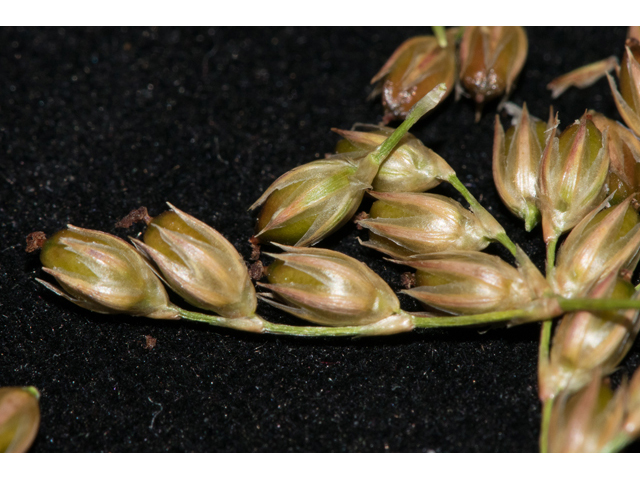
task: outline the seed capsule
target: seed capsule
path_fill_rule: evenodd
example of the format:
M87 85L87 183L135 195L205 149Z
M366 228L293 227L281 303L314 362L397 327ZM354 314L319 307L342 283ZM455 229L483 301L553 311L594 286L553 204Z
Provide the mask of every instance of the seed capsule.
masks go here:
M620 90L617 89L614 81L611 75L607 75L608 79L618 111L628 127L632 129L640 137L640 41L635 38L630 38L626 40L625 49L625 53L622 59L619 75L620 86Z
M603 379L601 373L595 373L589 384L577 393L573 395L568 391L563 392L554 403L551 415L549 433L548 452L577 453L594 453L604 451L607 446L621 432L626 412L625 402L626 388L621 387L614 393L611 389L608 381Z
M148 224L144 237L144 243L132 239L137 248L152 260L169 286L192 305L230 318L251 316L255 312L257 300L245 263L234 247L218 232L209 226L169 204L171 211L167 211L156 217Z
M558 124L554 125L543 154L538 189L540 200L539 205L542 216L543 237L547 243L574 227L586 214L602 201L605 196L605 185L609 164L607 137L602 135L591 120L590 115L585 113L581 119L568 128L557 139L555 134Z
M512 213L525 221L525 227L528 232L539 222L540 212L537 206L538 198L538 178L542 151L545 141L546 123L530 117L525 103L516 125L507 130L506 137L498 116L496 115L493 157L493 175L495 184L502 200Z
M372 205L369 218L357 221L362 226L370 230L369 241L361 243L396 258L401 259L417 254L432 253L453 250L481 250L487 247L492 236L477 217L453 199L439 195L424 193L372 193L370 195L379 200Z
M604 375L612 373L632 346L640 328L639 312L635 310L621 310L595 313L582 311L565 315L555 330L549 361L541 367L541 396L543 400L554 396L562 390L573 392L577 391L588 384L597 369ZM617 278L615 271L593 287L589 293L587 298L608 298L621 299L640 298L640 293L635 292L633 285L627 281Z
M256 229L256 237L262 242L272 242L302 246L315 244L346 223L358 207L366 189L370 188L372 182L381 164L401 140L411 126L422 116L438 104L446 91L445 85L439 84L415 105L408 117L384 142L371 152L356 160L349 155L342 155L309 163L296 168L277 179L267 190L249 209L253 209L262 205Z
M381 93L385 113L384 122L387 123L395 119L404 119L413 105L428 92L440 83L444 83L450 93L456 77L455 37L458 29L449 29L446 34L447 40L447 46L440 46L435 36L424 36L414 37L401 44L371 81L372 84L378 83L371 96Z
M48 283L38 279L40 283L57 294L82 307L100 313L122 313L137 316L146 316L151 318L174 319L180 318L170 303L164 287L152 270L133 247L119 238L103 232L79 228L69 225L67 229L56 233L44 244L40 257L45 272L55 277L65 293Z
M274 295L260 295L261 299L291 314L316 324L332 326L345 326L368 325L396 316L397 327L404 331L413 328L402 316L399 302L395 294L387 284L365 264L343 254L329 250L313 248L282 247L286 253L270 255L277 260L268 268L268 284L259 284L274 293Z
M632 198L630 197L614 208L604 209L606 201L587 215L569 234L559 250L555 269L550 272L551 282L556 293L568 297L575 297L587 291L599 278L624 269L633 271L638 260L637 255L640 248L640 219L632 204Z
M528 45L527 37L523 28L518 26L472 26L465 27L459 54L461 68L460 73L460 81L462 85L471 95L478 106L476 120L479 120L482 105L487 102L504 94L509 95L527 57Z
M33 387L20 388L16 387L5 387L0 389L0 453L22 453L28 451L37 434L40 422L40 410L38 401L40 396L39 392Z
M464 251L417 255L398 263L416 268L416 287L403 292L432 307L454 314L474 314L522 308L550 289L544 279L523 252L518 250L519 256L526 265L524 269L516 269L496 256L484 253Z
M455 173L445 160L426 146L414 136L408 133L382 164L372 183L373 190L379 192L421 192L429 190L435 187ZM394 130L390 128L363 124L355 126L360 130L347 130L331 129L345 138L337 144L337 153L358 152L363 157L372 151L392 134Z
M594 124L602 133L607 135L608 152L610 159L609 174L607 182L607 190L613 194L611 203L617 204L640 189L640 140L629 130L619 123L610 119L599 113L590 111Z

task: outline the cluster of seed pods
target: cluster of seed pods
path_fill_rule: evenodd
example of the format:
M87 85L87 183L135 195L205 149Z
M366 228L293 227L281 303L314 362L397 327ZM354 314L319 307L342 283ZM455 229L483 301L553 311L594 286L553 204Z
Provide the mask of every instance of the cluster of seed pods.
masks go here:
M147 216L145 236L130 243L107 233L70 226L44 242L40 256L45 272L57 280L59 287L39 279L44 286L80 306L99 313L120 313L166 320L187 319L251 332L317 336L389 335L417 328L545 320L564 315L540 364L540 396L548 412L540 447L545 451L615 451L640 436L640 373L613 394L605 380L629 350L640 328L639 297L629 279L640 258L640 224L635 201L640 144L633 132L595 112L588 112L561 133L557 114L544 121L531 116L525 105L506 133L496 116L492 170L498 192L509 210L524 221L528 232L540 222L549 253L546 276L541 273L493 217L462 184L448 162L408 132L409 128L453 91L453 84L467 91L479 107L511 92L527 55L527 38L522 27L472 27L446 30L443 37L417 37L402 44L372 81L378 83L387 120L405 119L398 128L361 124L350 130L333 129L343 137L333 156L302 165L278 178L250 208L260 208L254 240L281 248L265 272L268 283L258 283L265 292L257 294L242 257L218 231L175 207L153 218ZM366 265L341 253L311 247L352 219L366 193L375 200L369 212L356 220L370 235L362 244L416 270L412 287L404 291L440 314L428 318L403 311L394 291ZM640 133L640 72L637 41L628 40L618 90L609 76L620 113L636 135ZM258 298L316 326L302 327L273 324L256 313ZM450 198L426 192L447 181L469 202L469 208ZM492 242L500 242L513 254L517 267L496 256L481 252ZM186 310L168 300L165 284L191 305L216 314L208 315ZM555 259L556 244L567 231L567 236ZM608 404L596 400L608 395Z

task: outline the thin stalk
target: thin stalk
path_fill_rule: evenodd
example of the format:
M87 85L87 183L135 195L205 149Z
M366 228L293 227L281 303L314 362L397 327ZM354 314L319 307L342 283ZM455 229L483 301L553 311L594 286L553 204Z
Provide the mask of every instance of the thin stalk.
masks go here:
M469 204L472 210L479 216L486 218L499 229L499 233L495 234L493 238L499 242L509 250L512 255L516 256L516 247L512 240L508 236L502 227L488 211L482 206L468 189L464 185L455 174L450 176L446 179L465 199Z
M546 256L546 269L547 279L550 275L555 266L556 246L557 248L558 237L554 237L547 243Z
M570 312L583 310L592 312L625 309L636 309L640 310L640 300L634 299L614 299L604 298L600 299L582 298L569 298L557 297L558 304L565 313Z
M549 363L549 357L552 325L552 321L549 319L542 322L539 349L538 372L538 377L539 389L542 384L546 368ZM543 403L540 437L539 439L540 445L540 453L548 453L548 438L551 414L553 403L553 397L546 399ZM547 245L546 256L546 273L548 279L555 266L555 254L558 237L554 237Z
M369 156L374 164L379 165L391 152L414 124L424 115L438 104L448 89L443 82L428 93L418 102L414 106L410 111L407 117L397 129L377 148Z
M540 453L548 453L548 446L549 448L548 439L550 421L554 399L553 397L552 397L544 401L543 405L541 427L540 440ZM546 324L551 322L545 322Z
M432 30L438 42L438 45L442 48L443 48L447 47L448 43L446 35L445 28L442 26L431 26Z
M628 445L631 439L629 437L626 433L619 433L616 437L604 446L601 453L614 453L619 452Z
M511 310L478 314L470 315L439 317L423 317L411 315L412 321L416 328L427 328L450 327L478 325L501 322L516 318L522 319L525 318L535 318L535 315L526 310L519 309L517 310Z
M178 308L178 312L183 319L205 323L215 326L257 333L267 333L293 336L316 337L345 337L363 335L369 335L376 331L372 328L373 324L356 326L333 327L325 326L300 326L272 323L257 315L249 317L232 319L190 311ZM525 310L511 310L507 311L460 316L428 317L415 316L407 312L401 312L402 315L409 319L415 328L434 328L479 325L506 321L513 318L534 318L533 314Z

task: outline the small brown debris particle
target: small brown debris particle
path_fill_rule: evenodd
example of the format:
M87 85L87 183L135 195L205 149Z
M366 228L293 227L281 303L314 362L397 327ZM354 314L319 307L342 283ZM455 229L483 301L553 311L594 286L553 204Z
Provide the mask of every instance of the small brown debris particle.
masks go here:
M250 261L255 261L259 259L261 251L260 247L260 243L258 238L254 236L252 236L249 240L252 246L252 252L250 257Z
M405 289L409 289L414 287L416 283L416 279L414 274L410 272L406 272L401 275L401 284Z
M151 222L152 218L149 215L146 207L145 206L133 210L123 218L115 224L115 228L130 228L134 223L143 222L147 224Z
M260 260L250 265L248 269L250 277L254 280L260 280L265 274L265 268Z
M150 335L145 335L145 341L144 348L148 350L152 350L156 345L158 340Z
M45 242L47 238L44 232L40 231L36 231L29 234L26 238L26 247L25 252L30 253L40 249Z
M363 220L369 218L369 214L364 211L360 212L354 216L353 221L355 224L356 222L356 227L358 230L362 230L363 228L362 226L358 224L358 221Z

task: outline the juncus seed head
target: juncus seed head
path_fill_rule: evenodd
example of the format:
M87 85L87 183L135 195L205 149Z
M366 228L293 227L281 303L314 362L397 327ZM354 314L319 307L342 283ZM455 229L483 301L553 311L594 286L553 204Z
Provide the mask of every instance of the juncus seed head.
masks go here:
M369 230L369 241L362 244L399 259L418 254L440 252L450 250L483 250L489 243L490 234L476 216L454 200L440 195L424 193L370 193L377 201L372 205L369 218L357 221L360 225Z
M458 30L450 28L447 32L447 46L440 46L435 36L424 36L414 37L401 44L370 82L378 84L372 95L381 93L383 105L385 109L385 122L405 118L413 105L428 92L441 82L447 86L447 95L451 90L456 78L455 36Z
M618 204L630 195L637 192L640 188L640 140L628 129L618 122L610 119L599 113L590 111L594 123L599 130L607 135L607 143L610 160L609 173L607 183L607 190L613 194L611 203Z
M455 314L474 314L523 308L550 289L544 278L531 263L522 250L518 250L519 255L526 264L523 269L516 269L496 256L480 252L458 251L418 255L396 262L416 268L416 287L403 292L432 307Z
M444 159L423 144L419 139L408 133L396 147L382 164L371 184L374 191L383 192L423 192L435 187L450 176L456 174ZM358 124L351 130L332 129L337 133L344 137L337 145L337 153L357 152L360 158L371 152L392 134L394 130L390 128L363 124Z
M39 393L34 387L2 387L0 391L0 453L20 453L25 452L29 449L37 434L40 422Z
M638 39L634 38L630 38L626 40L625 53L622 59L619 75L620 89L618 90L611 75L607 75L618 111L628 127L632 129L640 137L640 43Z
M69 225L67 229L56 233L43 245L40 257L45 272L53 276L64 291L59 290L50 284L38 279L47 288L84 308L100 313L121 313L152 318L173 319L179 318L176 310L170 303L166 292L161 282L138 252L124 240L103 232L80 228Z
M476 118L479 120L480 110L483 104L504 94L508 95L513 88L515 80L520 72L526 59L528 50L528 42L526 34L523 28L518 26L472 26L465 27L459 52L460 64L460 83L469 92L479 108Z
M593 312L581 311L565 315L556 328L548 362L541 366L540 390L542 399L553 397L562 390L574 392L588 384L597 369L603 375L611 374L629 350L634 342L640 328L639 312L635 310L619 310L606 312ZM609 298L620 299L639 298L640 294L635 291L632 284L612 273L593 287L588 294L588 298Z
M169 204L172 209L155 217L148 225L142 242L132 239L137 248L153 262L168 285L177 293L194 306L207 310L211 310L222 316L231 318L250 316L255 312L257 300L245 263L232 244L213 228Z
M614 393L611 389L608 381L597 371L591 378L589 384L573 395L571 391L563 391L554 403L551 415L549 434L549 452L578 453L594 453L603 451L607 445L621 432L626 413L625 400L626 388L620 388Z
M525 103L521 114L516 124L507 130L506 135L497 115L495 122L495 128L493 158L493 175L495 184L502 200L512 213L525 221L525 227L528 232L539 222L540 212L537 205L538 201L538 180L542 151L544 146L547 127L546 123L530 116Z
M640 219L633 205L633 198L629 197L617 206L605 209L606 201L592 211L573 229L559 249L556 265L549 275L555 292L566 297L573 297L585 293L600 278L613 272L617 273L622 269L633 271L638 260L637 256L640 249Z
M555 132L557 122L549 136L543 153L538 187L539 199L539 206L542 216L543 237L547 243L574 227L584 216L602 201L606 194L605 184L609 165L609 158L606 134L602 135L592 121L589 114L585 113L580 120L568 128L556 139Z
M362 262L341 253L325 249L289 247L282 246L285 253L272 255L276 261L268 267L268 284L260 284L274 294L260 295L263 300L291 314L316 324L332 326L346 326L367 325L381 321L400 312L399 302L394 292L380 277Z

